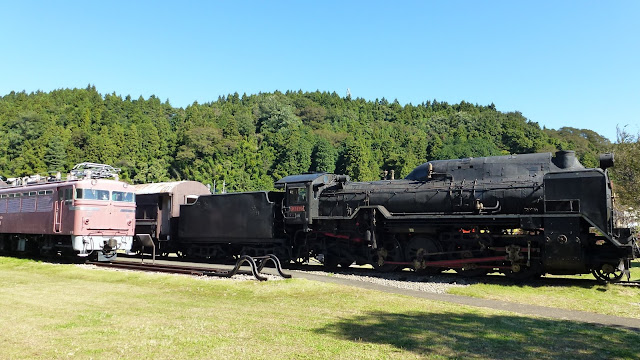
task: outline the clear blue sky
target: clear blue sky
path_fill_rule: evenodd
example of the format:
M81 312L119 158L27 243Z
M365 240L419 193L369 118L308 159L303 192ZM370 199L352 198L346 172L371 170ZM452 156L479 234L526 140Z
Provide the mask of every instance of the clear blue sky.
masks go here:
M203 103L233 92L252 94L277 90L334 91L345 96L348 87L353 97L398 99L402 104L436 99L453 103L464 101L486 105L494 102L499 111L520 111L527 118L551 129L566 126L592 129L614 141L618 124L634 135L640 131L640 1L291 1L0 1L0 96L13 91L41 91L95 85L99 92L146 97L153 95L182 108L196 101Z

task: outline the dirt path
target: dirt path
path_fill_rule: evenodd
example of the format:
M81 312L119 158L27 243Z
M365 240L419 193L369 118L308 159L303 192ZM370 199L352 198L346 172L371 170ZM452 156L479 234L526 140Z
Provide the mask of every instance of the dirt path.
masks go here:
M291 271L293 277L306 279L310 280L351 286L397 294L432 300L454 303L463 305L507 311L525 315L580 322L630 329L631 330L640 331L640 319L613 316L581 311L563 309L524 304L495 300L483 299L457 295L432 293L421 291L403 289L360 281L334 277L306 273L295 271Z

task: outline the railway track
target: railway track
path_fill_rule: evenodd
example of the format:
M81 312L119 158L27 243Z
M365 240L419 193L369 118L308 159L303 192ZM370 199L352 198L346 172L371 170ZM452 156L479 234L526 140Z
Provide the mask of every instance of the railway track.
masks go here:
M105 262L87 261L85 264L114 269L120 269L178 274L182 274L200 276L210 276L230 278L236 274L253 275L258 281L265 281L269 279L261 273L267 263L273 263L278 274L284 278L291 278L291 275L284 273L278 260L275 256L269 256L254 258L248 256L244 256L240 258L232 269L225 269L206 266L192 266L183 264L151 263L124 261ZM251 270L244 270L240 268L244 265L248 266Z
M339 268L335 270L336 273L385 279L391 278L397 280L412 282L427 281L433 281L466 284L474 284L478 283L504 285L511 285L516 284L536 287L545 286L583 286L583 287L606 284L588 275L581 277L562 277L550 276L527 280L514 280L498 274L490 274L482 276L472 277L452 272L448 272L435 274L423 274L410 271L397 271L387 273L368 268L348 267L350 268ZM321 266L315 265L309 265L291 264L288 269L311 272L329 272ZM610 284L617 286L640 287L640 280L634 280L630 281L622 281Z
M577 286L588 287L596 285L603 285L603 283L588 276L581 278L555 277L543 277L526 281L515 281L498 274L475 277L471 277L455 273L444 273L431 275L418 273L410 271L382 272L374 269L357 267L339 268L334 271L328 271L320 263L314 264L286 264L288 270L300 271L312 273L328 273L333 272L346 275L363 276L374 278L389 279L410 282L433 282L467 284L481 283L503 285L524 284L535 287L546 286ZM209 276L230 277L236 274L253 275L252 271L238 269L235 271L215 268L229 265L205 263L201 262L202 266L184 266L182 262L171 259L163 259L163 265L149 266L149 270L137 267L141 264L130 261L115 261L113 265L95 264L99 266L115 267L123 264L121 268L130 268L134 270L141 270L161 272L188 274L202 276ZM622 281L611 285L630 287L640 287L640 279L631 281Z

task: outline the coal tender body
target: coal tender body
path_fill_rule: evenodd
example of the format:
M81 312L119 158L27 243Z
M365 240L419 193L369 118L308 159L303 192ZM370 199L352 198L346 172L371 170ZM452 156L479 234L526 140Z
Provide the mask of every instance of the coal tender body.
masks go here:
M230 193L199 196L194 203L187 205L182 205L176 247L188 257L221 261L235 259L240 255L259 256L274 254L283 262L290 260L290 249L289 238L284 231L281 207L284 193L280 192L261 192Z
M592 272L600 280L618 281L637 251L636 241L628 228L619 229L614 227L611 183L605 169L613 165L613 155L602 155L599 169L587 169L577 161L573 151L560 151L554 157L548 153L433 161L418 166L406 179L369 182L349 182L346 177L325 174L286 177L275 184L285 190L284 220L287 227L299 224L299 230L293 234L294 253L320 255L326 266L348 265L355 261L361 264L369 263L382 270L392 270L399 267L411 267L418 271L435 272L451 268L469 275L475 275L498 271L515 278L526 278L544 274L575 274Z

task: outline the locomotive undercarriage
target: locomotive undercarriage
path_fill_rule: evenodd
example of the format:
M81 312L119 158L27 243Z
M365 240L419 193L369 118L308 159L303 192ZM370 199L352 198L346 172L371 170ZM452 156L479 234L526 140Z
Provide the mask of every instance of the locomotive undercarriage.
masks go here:
M532 240L529 236L518 237L513 235L474 234L461 237L459 232L447 231L435 236L423 233L400 234L386 233L378 237L376 249L365 241L366 236L356 238L352 241L343 234L323 233L324 245L320 244L314 252L322 254L325 267L334 268L338 265L345 267L355 262L361 265L370 264L380 271L393 271L406 268L410 268L420 273L435 274L451 268L467 276L477 276L498 271L515 278L530 277L542 274L539 242L543 238L539 235Z
M262 239L238 243L232 243L222 240L209 240L205 241L199 241L181 242L175 251L178 257L193 260L220 261L225 262L234 262L244 255L255 257L267 256L272 254L277 256L280 261L285 264L289 262L291 258L290 250L284 245L282 240L272 241L275 239Z
M108 244L105 244L103 250L97 251L91 251L85 254L81 254L73 248L72 237L67 235L18 234L0 234L0 254L15 255L22 255L38 257L71 259L79 256L84 257L89 256L97 260L100 258L99 254L109 258L114 257L117 243L111 243L112 247Z
M360 217L357 222L343 221L324 222L318 229L307 236L311 254L322 254L321 258L327 268L346 267L355 262L362 265L370 264L381 271L392 271L407 268L426 274L433 274L450 269L467 276L477 276L498 271L513 279L522 280L546 274L567 274L592 273L598 280L610 282L620 280L625 271L624 254L616 247L589 231L589 227L578 222L566 221L569 225L576 225L578 229L567 228L567 234L575 231L574 243L568 243L567 236L561 233L552 239L544 229L524 230L518 227L521 219L506 220L502 223L471 226L436 225L427 221L414 223L409 228L406 223L380 220L366 215ZM599 251L587 251L596 245ZM598 254L589 256L585 254Z
M23 254L29 256L71 256L76 254L72 247L70 236L58 236L30 234L2 234L0 237L0 253L14 255Z

